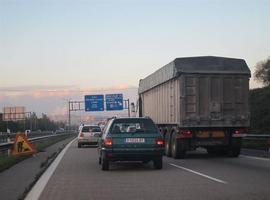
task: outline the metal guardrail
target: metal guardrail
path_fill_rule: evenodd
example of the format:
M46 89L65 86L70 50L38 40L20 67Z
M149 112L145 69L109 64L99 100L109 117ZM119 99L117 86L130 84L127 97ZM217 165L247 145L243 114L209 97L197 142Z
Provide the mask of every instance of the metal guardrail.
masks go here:
M29 138L27 139L31 142L43 141L42 140L54 137L56 137L68 135L74 134L76 132L70 132L68 133L64 132L66 133L57 134L53 134L42 136ZM14 143L14 141L12 141L10 142L0 143L0 152L6 151L12 147Z
M270 138L270 134L244 134L243 136L246 138Z
M43 132L39 131L33 131L27 134L27 138L34 138L42 136L58 134L62 134L68 132L68 131L41 131ZM9 141L13 141L15 139L16 135L16 133L11 133L9 134L5 132L0 132L0 144L3 143L5 143ZM74 132L73 130L72 132Z
M9 133L11 134L5 133L1 133L0 136L0 143L4 143L8 142L9 139L11 141L15 139L16 135L16 133ZM51 135L55 133L51 131L45 131L43 132L32 132L27 134L28 139L29 138L32 138L42 136Z
M261 150L270 151L270 134L244 134L243 137L243 147L245 148L256 149Z

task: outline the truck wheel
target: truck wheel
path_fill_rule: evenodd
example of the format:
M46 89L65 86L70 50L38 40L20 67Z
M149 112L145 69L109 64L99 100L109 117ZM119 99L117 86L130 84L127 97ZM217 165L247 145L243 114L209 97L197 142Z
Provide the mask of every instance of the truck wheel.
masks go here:
M186 152L185 150L180 150L180 146L178 142L176 137L176 133L173 133L172 138L172 148L171 153L172 151L172 157L176 159L179 158L185 158Z
M231 157L238 157L240 153L241 149L241 147L230 147L228 151L228 156Z
M103 156L101 160L102 170L104 171L108 171L109 169L109 160Z
M207 147L206 149L208 153L208 154L212 155L216 154L216 153L215 149L211 147Z
M173 133L172 138L172 146L171 144L172 148L171 150L172 154L172 157L176 159L178 158L178 148L179 150L176 137L175 133Z
M160 158L156 158L153 160L154 168L157 169L162 169L163 165L162 157L158 157Z
M185 150L181 150L180 152L179 150L178 157L178 158L182 159L186 157L186 151Z
M167 132L165 136L165 154L167 157L171 157L171 138L169 133Z
M222 156L226 156L227 150L226 152L226 148L222 148L217 150L217 155Z

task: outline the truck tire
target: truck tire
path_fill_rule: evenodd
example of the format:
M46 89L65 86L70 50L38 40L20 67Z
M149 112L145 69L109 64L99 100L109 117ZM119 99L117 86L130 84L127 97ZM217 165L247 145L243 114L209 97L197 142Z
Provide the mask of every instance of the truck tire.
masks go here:
M241 149L241 147L237 146L232 146L234 147L230 147L228 151L228 156L231 157L238 157L240 153Z
M157 158L156 157L153 161L154 167L156 169L162 169L163 165L162 156Z
M226 148L222 148L217 150L217 155L222 156L226 156L227 153Z
M171 157L171 138L169 133L167 132L165 136L165 154L167 157Z
M176 159L179 158L185 158L186 152L186 151L181 149L178 140L177 142L176 133L173 133L172 136L172 143L171 147L172 157Z
M215 148L211 147L207 147L206 149L208 154L212 155L216 154Z

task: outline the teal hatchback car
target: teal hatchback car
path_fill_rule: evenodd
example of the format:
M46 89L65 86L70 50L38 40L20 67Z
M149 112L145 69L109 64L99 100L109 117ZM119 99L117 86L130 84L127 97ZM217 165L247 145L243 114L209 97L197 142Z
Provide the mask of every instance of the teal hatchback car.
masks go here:
M109 170L110 162L121 161L141 161L145 163L152 161L156 169L162 169L162 158L164 151L164 141L159 131L152 120L149 118L114 118L109 121L104 129L98 145L99 159L99 164L101 164L103 170Z

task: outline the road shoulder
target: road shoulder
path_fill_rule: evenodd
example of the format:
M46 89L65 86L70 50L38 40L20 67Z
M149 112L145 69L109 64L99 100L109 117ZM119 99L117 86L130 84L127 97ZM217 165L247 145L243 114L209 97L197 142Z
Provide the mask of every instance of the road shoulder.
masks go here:
M74 138L69 138L50 146L43 151L27 159L0 173L0 182L2 183L0 189L1 198L8 200L13 200L20 199L25 191L35 180L37 175L42 171L45 166L44 164L48 159L50 157L57 152Z

